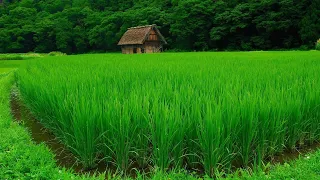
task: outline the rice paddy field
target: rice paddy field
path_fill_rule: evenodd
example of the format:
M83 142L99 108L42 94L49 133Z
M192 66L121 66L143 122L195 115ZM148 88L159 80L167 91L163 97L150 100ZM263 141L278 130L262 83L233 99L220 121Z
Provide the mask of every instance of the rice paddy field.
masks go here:
M320 140L320 52L239 52L217 53L173 53L132 55L112 54L47 57L30 61L15 73L16 83L24 103L39 121L59 138L87 169L95 168L100 161L125 173L131 169L143 170L155 168L165 171L173 169L204 170L205 174L212 177L222 172L230 172L236 168L260 165L279 153L316 142Z

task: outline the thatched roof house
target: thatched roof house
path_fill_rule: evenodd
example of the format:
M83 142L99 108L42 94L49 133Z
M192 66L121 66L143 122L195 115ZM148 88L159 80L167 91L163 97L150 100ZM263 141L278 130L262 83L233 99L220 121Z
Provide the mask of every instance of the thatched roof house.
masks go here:
M149 53L162 52L163 48L163 44L167 44L167 43L162 35L158 29L156 25L149 25L145 26L141 26L129 28L122 37L119 42L118 45L120 45L122 49L122 53L126 54L141 53Z

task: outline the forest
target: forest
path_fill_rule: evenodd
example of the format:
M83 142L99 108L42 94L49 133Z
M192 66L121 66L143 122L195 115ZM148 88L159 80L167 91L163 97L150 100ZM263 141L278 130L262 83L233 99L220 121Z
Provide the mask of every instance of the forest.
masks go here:
M168 43L165 49L173 51L227 51L238 50L242 51L255 50L262 50L311 49L315 47L315 43L320 37L320 0L107 0L3 0L0 5L0 53L17 53L34 52L45 53L53 51L59 51L70 54L94 52L109 52L120 51L117 43L127 28L140 25L157 24Z

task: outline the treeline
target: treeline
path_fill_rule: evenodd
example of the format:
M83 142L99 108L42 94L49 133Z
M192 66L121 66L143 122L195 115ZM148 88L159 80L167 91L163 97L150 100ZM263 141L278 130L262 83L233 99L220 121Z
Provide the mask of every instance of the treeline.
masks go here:
M61 51L67 53L78 53L115 51L119 50L117 43L128 27L150 24L157 24L169 43L166 49L183 50L260 50L300 48L305 49L314 48L316 40L320 38L320 0L194 0L73 0L4 0L0 6L0 53L28 52L32 51L37 52Z

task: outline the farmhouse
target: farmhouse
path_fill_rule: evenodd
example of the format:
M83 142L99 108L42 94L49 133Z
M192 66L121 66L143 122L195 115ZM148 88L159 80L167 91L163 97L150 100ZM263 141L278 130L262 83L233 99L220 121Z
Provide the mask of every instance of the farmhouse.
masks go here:
M122 37L117 45L121 46L123 55L124 54L145 53L155 53L162 52L163 50L163 44L167 44L164 37L161 34L156 25L149 25L145 26L141 26L129 28L128 29Z

